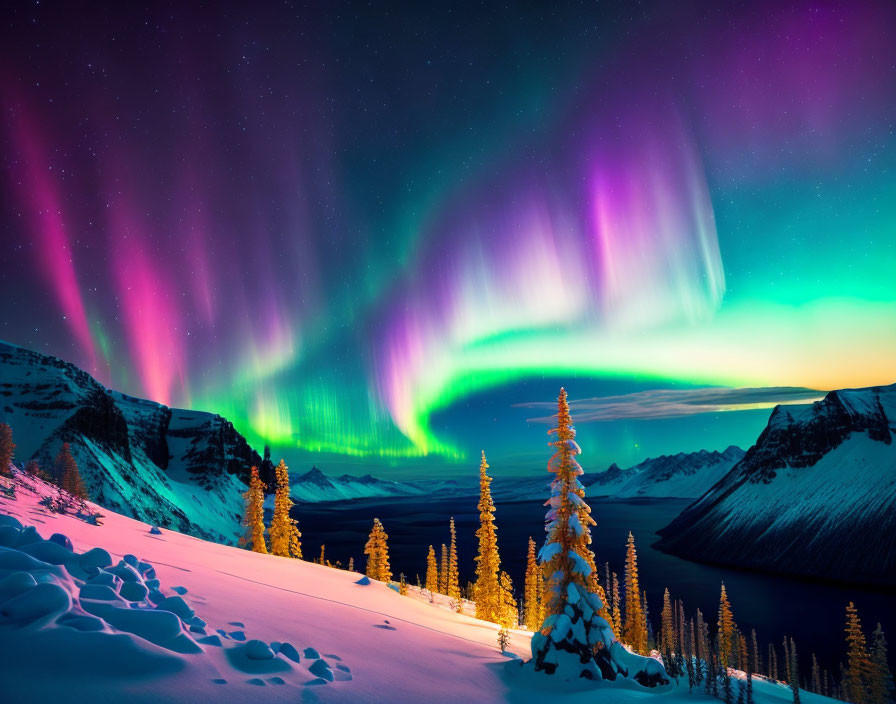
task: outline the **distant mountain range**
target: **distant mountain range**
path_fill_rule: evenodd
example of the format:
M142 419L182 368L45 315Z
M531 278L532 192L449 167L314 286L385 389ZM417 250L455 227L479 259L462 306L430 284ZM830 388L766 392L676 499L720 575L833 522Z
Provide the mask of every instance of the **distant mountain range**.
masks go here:
M140 520L220 542L233 542L240 532L239 521L243 511L241 495L249 466L260 464L261 458L227 420L215 414L176 409L107 390L89 375L68 362L0 342L0 420L12 426L18 461L36 459L44 470L50 470L63 442L69 442L92 500L109 509Z
M896 385L831 392L822 401L802 406L780 406L774 409L764 431L742 460L661 532L657 548L680 556L703 561L860 582L896 584L896 402Z
M734 445L721 452L701 450L696 452L665 455L647 459L627 469L622 469L615 462L606 470L599 472L587 472L580 478L589 499L598 498L628 499L635 498L696 498L728 472L746 453ZM495 477L492 486L493 495L496 501L516 501L546 499L552 477L547 472L536 476L518 477ZM464 489L478 493L478 482L474 482L468 487L462 484L443 488L457 494L464 493ZM442 488L437 484L431 488L437 491Z
M293 499L308 502L319 502L361 498L414 496L424 494L425 490L412 484L378 479L368 474L358 478L348 474L337 477L330 477L314 466L310 471L299 476L293 476L290 480L290 492Z

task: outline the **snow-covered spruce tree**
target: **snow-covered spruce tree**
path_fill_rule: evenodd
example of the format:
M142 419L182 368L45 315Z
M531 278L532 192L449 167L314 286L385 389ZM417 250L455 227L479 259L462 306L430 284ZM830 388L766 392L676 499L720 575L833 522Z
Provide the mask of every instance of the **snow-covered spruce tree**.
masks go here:
M392 576L390 568L387 541L388 537L379 519L375 518L364 552L367 557L366 575L370 578L385 582L389 582Z
M499 581L500 565L494 516L495 507L491 496L490 487L491 479L487 473L488 465L484 451L481 455L480 474L480 497L478 505L480 520L480 526L476 533L479 547L478 554L475 559L477 579L475 587L476 618L496 623L500 621L501 607L501 591Z
M451 516L449 525L450 535L450 542L448 562L448 573L446 579L446 596L457 601L459 611L461 606L461 596L459 583L458 562L457 554L456 533L454 518Z
M264 512L263 506L265 485L261 481L259 477L258 468L253 466L250 472L250 480L248 489L243 495L246 502L246 506L243 524L246 528L245 534L240 540L240 544L255 552L266 554L268 553L265 537Z
M438 592L438 581L439 579L438 570L434 548L430 544L427 556L427 566L425 580L425 588L431 592Z
M547 616L540 632L534 633L531 642L534 669L566 680L591 679L615 679L619 676L631 677L647 687L670 682L659 660L628 652L616 639L607 617L603 599L597 592L596 573L593 555L590 550L590 526L595 524L584 498L584 488L578 478L584 472L574 458L581 452L576 441L565 390L561 389L558 401L558 427L548 432L556 434L556 440L549 444L556 449L548 464L548 471L554 474L546 519L547 538L539 556L548 581L545 609Z
M529 630L534 631L539 629L544 619L542 604L540 602L540 584L543 580L542 573L538 566L536 558L536 543L530 536L528 543L527 563L524 586L524 624Z
M15 446L11 427L5 423L0 423L0 475L5 476L12 476L11 467L14 456Z
M291 517L290 512L294 504L291 499L290 492L288 468L282 458L274 470L276 486L273 515L269 530L272 555L302 559L301 542L301 534L298 529L296 520Z

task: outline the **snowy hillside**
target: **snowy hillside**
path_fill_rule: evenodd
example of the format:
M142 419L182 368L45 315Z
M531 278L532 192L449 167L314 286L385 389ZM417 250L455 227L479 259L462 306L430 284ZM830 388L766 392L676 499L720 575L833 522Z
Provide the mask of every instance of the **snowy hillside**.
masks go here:
M658 547L679 556L699 560L863 582L896 584L896 442L896 384L891 386L830 392L823 400L807 406L777 406L756 444L732 470L661 532Z
M42 482L21 479L14 499L0 493L0 675L4 702L9 704L63 702L71 704L127 701L133 704L215 702L427 702L433 704L464 702L545 702L636 704L657 695L667 704L716 701L701 693L689 694L686 683L646 690L631 681L583 683L558 690L550 677L523 672L514 658L529 655L529 633L511 630L508 655L497 649L497 626L456 613L414 591L404 597L385 584L360 578L359 574L304 562L249 552L165 530L156 535L147 524L106 511L102 526L90 525L73 516L50 513L39 502L39 494L53 490ZM756 704L786 704L793 700L788 686L756 679L754 689ZM802 704L829 704L833 701L801 691Z
M102 506L136 518L203 537L231 542L238 536L244 486L240 480L250 465L260 463L259 457L226 419L213 414L175 409L108 390L72 364L0 342L0 420L13 428L18 464L33 458L48 472L63 442L69 442L91 497Z
M377 479L368 474L361 477L346 475L331 478L315 467L305 474L290 477L290 490L293 500L309 502L319 502L361 498L410 496L423 494L424 490L412 484Z

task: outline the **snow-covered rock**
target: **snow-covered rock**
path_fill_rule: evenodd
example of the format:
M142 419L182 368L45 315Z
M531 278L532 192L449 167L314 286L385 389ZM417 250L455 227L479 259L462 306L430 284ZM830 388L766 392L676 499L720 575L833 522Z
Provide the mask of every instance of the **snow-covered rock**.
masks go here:
M831 392L821 401L809 405L776 407L759 439L740 462L660 533L659 548L689 559L853 581L896 584L896 445L896 385Z

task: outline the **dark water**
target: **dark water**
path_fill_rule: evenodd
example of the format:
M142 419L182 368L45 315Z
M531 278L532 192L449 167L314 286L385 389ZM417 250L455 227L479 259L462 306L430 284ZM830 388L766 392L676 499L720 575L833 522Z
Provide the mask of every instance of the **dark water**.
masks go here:
M822 667L837 672L845 655L843 631L846 604L854 601L868 636L879 620L892 643L896 641L896 592L889 590L828 583L698 564L667 555L649 547L657 538L655 531L669 523L688 502L679 500L608 501L591 500L592 514L598 524L592 529L593 544L603 581L603 563L608 561L621 578L628 532L634 533L638 554L641 588L647 590L651 621L658 624L664 588L668 587L673 598L682 598L690 616L699 607L709 622L716 622L720 587L724 580L738 625L745 633L755 627L762 651L766 653L768 641L780 646L785 634L796 641L802 668L807 668L813 651ZM374 517L380 518L388 534L392 569L395 576L403 572L411 583L424 576L428 545L434 545L438 557L440 545L449 541L448 519L454 515L457 528L461 584L474 580L475 532L478 527L477 498L430 499L369 499L323 504L302 504L298 512L306 557L317 557L323 541L328 560L346 562L353 556L357 570L364 570L363 548ZM544 536L542 502L499 503L496 513L499 547L503 567L512 576L516 590L521 590L529 535L540 546Z

